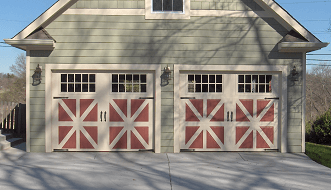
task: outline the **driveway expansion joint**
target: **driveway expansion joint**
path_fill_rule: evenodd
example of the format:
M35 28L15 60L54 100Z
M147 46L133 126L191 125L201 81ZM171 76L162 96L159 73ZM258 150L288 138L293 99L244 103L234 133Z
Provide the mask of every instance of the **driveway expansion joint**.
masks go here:
M168 162L169 172L170 183L171 189L172 191L172 182L171 175L170 162L167 152L166 154Z
M243 160L246 161L248 160L245 160L239 152L238 153Z

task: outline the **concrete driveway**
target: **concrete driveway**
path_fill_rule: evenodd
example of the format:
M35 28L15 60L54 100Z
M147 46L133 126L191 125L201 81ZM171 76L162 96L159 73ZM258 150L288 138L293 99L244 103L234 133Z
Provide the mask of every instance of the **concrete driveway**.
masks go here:
M297 154L269 152L265 153L255 152L208 152L175 154L171 153L157 154L149 152L103 152L99 153L95 152L39 153L27 153L21 150L25 145L21 146L0 152L0 189L92 189L96 190L103 189L111 190L116 189L136 190L159 189L175 190L188 189L235 189L239 190L248 189L303 189L308 190L331 189L331 169L323 166L311 160L304 154Z

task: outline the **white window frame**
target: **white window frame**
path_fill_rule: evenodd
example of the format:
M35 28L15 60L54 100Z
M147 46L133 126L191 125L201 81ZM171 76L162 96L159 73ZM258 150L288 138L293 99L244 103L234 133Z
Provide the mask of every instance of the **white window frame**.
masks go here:
M153 11L153 0L145 0L145 19L190 19L190 0L183 0L183 12L175 11Z

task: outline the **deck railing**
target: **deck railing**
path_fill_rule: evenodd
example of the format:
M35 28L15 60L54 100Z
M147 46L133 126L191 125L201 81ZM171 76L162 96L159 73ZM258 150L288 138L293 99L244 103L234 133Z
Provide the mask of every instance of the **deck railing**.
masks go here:
M1 101L0 104L0 128L2 131L2 133L12 133L16 135L25 135L26 133L26 104L17 103L11 102L7 102Z

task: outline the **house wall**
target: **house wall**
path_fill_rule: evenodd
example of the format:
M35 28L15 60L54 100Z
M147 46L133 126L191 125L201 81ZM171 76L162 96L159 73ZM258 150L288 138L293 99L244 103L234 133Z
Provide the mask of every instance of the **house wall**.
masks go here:
M191 10L238 10L240 11L245 10L264 11L258 4L251 0L190 0L190 6ZM145 9L145 0L80 0L70 8L77 9L129 9L127 8L134 9Z
M56 48L52 51L31 51L31 74L39 63L44 68L46 64L160 64L164 67L168 65L173 70L174 64L201 65L287 65L292 66L296 64L301 71L302 59L302 53L278 53L277 44L288 32L275 20L271 18L201 17L192 17L188 20L145 20L143 16L62 15L46 27L47 32L56 40ZM301 152L302 123L301 118L302 114L301 103L302 92L301 88L302 78L294 83L289 80L288 85L288 112L288 149L292 152ZM45 120L44 116L45 110L45 86L44 82L38 86L31 86L31 152L45 151ZM170 84L161 88L162 93L161 110L161 152L174 152L174 126L173 117L174 105L173 101L174 91L173 79Z

